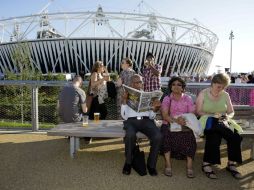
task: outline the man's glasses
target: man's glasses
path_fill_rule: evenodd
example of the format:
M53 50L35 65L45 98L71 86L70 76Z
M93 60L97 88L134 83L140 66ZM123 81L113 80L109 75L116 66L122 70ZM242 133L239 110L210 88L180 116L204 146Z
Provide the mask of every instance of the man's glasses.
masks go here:
M136 81L133 83L138 83L141 84L139 83L143 84L143 81Z

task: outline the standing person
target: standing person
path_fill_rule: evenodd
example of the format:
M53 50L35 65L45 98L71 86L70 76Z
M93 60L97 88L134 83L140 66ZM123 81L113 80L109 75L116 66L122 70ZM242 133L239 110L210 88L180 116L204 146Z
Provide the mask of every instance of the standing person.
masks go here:
M242 137L238 133L242 129L237 125L229 125L234 123L231 118L234 116L234 111L229 94L224 89L230 84L230 77L226 74L221 73L217 74L212 78L211 87L208 88L201 91L198 96L196 102L197 109L197 113L201 116L200 120L204 130L205 139L206 139L204 154L202 167L202 171L206 174L207 178L216 179L217 177L211 166L215 164L221 164L220 159L220 149L221 139L223 138L227 141L227 145L228 159L226 170L230 172L235 179L239 179L243 176L237 171L235 162L242 163L241 146Z
M155 63L155 58L153 54L152 53L148 53L146 57L145 63L144 64L145 68L144 68L142 76L144 81L144 91L148 91L149 92L162 89L161 88L161 76L162 68L160 65L156 64Z
M153 106L153 110L144 112L137 112L132 109L127 105L128 93L126 92L124 93L121 109L121 114L124 119L124 129L126 132L124 139L125 145L125 154L126 158L122 173L128 176L131 172L131 166L133 154L134 149L136 141L136 133L139 131L145 134L150 140L150 144L151 146L149 156L147 162L147 167L148 171L151 176L156 176L157 174L156 166L158 153L160 148L161 138L161 134L159 128L155 125L154 120L156 113L160 107L160 101L157 99L154 100L152 104ZM143 84L142 77L136 74L131 77L131 87L140 90L142 89L142 82Z
M98 112L99 114L100 112L100 119L105 119L107 115L107 109L105 104L104 101L108 96L107 90L107 86L106 82L110 80L110 78L107 70L102 61L96 61L92 69L91 76L89 84L89 95L92 95L93 97L89 112L89 119L94 119L94 113Z
M132 60L129 58L124 58L122 61L121 65L122 71L121 71L119 79L117 81L117 107L118 119L122 119L121 114L121 104L123 93L122 83L128 86L130 86L131 82L131 78L135 73L135 72L132 68L133 64Z
M168 87L169 95L164 98L161 107L163 122L161 129L163 136L162 148L164 153L165 163L165 167L164 174L170 177L172 176L171 157L174 157L180 159L187 159L186 174L188 178L193 178L194 176L192 165L196 150L197 145L196 144L196 140L192 130L188 129L188 130L176 132L170 131L170 125L176 123L184 128L186 125L186 120L180 115L186 113L195 113L195 107L191 97L185 94L184 93L186 85L185 81L179 77L174 77L168 82Z
M87 112L86 101L86 96L85 92L81 89L83 82L82 78L79 76L75 76L72 82L72 84L65 86L60 93L59 98L58 107L59 105L59 115L63 122L69 123L73 122L77 122L81 121L82 117L82 114Z

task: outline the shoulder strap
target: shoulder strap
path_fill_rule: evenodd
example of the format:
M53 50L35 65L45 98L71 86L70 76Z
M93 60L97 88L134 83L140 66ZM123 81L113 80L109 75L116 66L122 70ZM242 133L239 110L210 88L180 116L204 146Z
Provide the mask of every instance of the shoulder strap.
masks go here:
M171 94L168 95L169 99L169 111L168 109L169 113L170 115L171 107L171 96L170 98Z

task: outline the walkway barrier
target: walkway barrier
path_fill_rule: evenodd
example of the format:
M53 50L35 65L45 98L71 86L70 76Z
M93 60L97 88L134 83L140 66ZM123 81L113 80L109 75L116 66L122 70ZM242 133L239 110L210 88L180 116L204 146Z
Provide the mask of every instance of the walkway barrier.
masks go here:
M57 104L58 96L62 87L69 83L65 81L13 81L1 80L0 83L0 128L8 128L13 125L14 126L24 127L35 131L46 128L51 128L57 125L60 121L57 109ZM253 109L254 104L254 84L231 84L227 90L231 97L234 106L238 105ZM188 83L187 86L186 91L193 96L194 99L201 90L210 86L210 83ZM112 99L107 99L106 102L108 113L107 120L113 120L117 119L117 111L116 100ZM167 95L167 82L163 83L162 91ZM86 80L83 87L86 90L88 83Z

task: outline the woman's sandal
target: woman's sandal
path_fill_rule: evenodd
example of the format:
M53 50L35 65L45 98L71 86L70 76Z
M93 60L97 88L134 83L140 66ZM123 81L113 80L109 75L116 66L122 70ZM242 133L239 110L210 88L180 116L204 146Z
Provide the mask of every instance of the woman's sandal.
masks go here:
M226 168L226 170L230 172L235 179L242 179L242 175L237 171L235 167L237 166L234 164L228 164Z
M217 179L217 177L213 170L211 168L211 171L205 171L205 169L203 168L207 167L211 167L211 164L205 164L203 165L202 166L202 170L206 175L208 178L213 179Z
M188 178L194 178L195 178L195 177L194 173L192 169L188 169L187 167L186 174Z
M170 168L165 168L164 172L164 176L165 175L169 177L172 177L172 169Z

